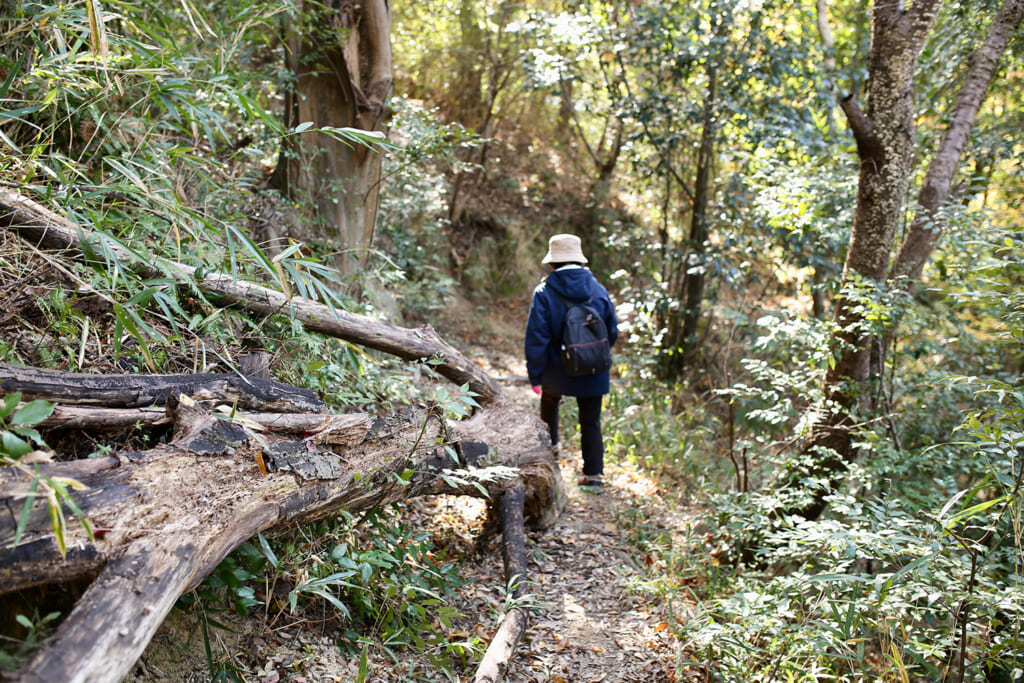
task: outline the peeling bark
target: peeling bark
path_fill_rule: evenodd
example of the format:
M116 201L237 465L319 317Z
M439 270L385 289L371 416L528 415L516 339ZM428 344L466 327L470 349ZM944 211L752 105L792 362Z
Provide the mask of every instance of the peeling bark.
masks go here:
M386 420L373 420L365 415L308 416L327 425L297 442L264 432L256 439L242 421L229 422L188 399L171 399L168 409L176 426L174 441L145 452L38 466L37 475L71 477L88 487L74 499L98 533L91 539L79 525L69 526L68 554L63 558L54 543L45 501L34 502L19 546L11 544L34 472L11 467L0 470L0 502L8 512L0 520L0 594L44 584L97 577L59 629L12 681L117 681L128 671L178 596L196 586L233 549L256 533L321 519L341 509L359 512L415 496L442 493L482 495L472 483L474 468L495 464L517 465L519 454L546 451L540 430L505 431L501 450L478 439L492 435L479 432L471 422L447 426L434 410L416 411ZM494 500L510 487L544 492L562 482L547 480L556 469L532 466L527 456L521 469L480 481ZM477 415L477 425L525 419L508 406L495 406L499 414ZM507 538L522 537L522 496L520 492L518 529L505 523ZM318 457L331 467L301 467L293 457L305 462ZM452 460L446 445L457 449L459 462ZM294 430L300 421L293 417L285 422ZM459 481L442 473L457 469Z

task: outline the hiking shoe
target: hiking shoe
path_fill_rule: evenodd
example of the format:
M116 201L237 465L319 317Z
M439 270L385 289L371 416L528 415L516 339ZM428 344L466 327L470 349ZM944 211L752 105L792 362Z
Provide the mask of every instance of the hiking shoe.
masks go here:
M583 475L577 482L578 486L593 489L600 489L603 484L603 479L602 475Z

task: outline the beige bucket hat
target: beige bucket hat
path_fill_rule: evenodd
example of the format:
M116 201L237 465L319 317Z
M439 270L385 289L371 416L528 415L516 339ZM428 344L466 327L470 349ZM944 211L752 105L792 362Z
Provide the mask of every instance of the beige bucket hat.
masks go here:
M576 263L588 263L587 259L583 254L581 244L581 239L577 236L570 234L555 234L549 240L549 248L548 252L542 260L542 264L575 262Z

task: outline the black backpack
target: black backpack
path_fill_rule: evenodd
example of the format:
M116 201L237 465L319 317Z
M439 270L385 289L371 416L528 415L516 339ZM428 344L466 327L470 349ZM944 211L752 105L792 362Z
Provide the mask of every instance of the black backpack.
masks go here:
M570 302L555 292L566 308L562 329L560 353L565 373L570 377L586 376L610 370L611 365L610 343L606 326L601 316L591 304L593 297L582 303Z

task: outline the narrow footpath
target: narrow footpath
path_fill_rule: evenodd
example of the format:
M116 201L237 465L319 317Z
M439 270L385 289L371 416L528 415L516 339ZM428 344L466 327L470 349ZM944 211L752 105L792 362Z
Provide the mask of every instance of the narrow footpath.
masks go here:
M604 488L597 494L576 485L582 463L577 440L570 437L576 430L564 423L566 410L563 406L563 434L571 435L562 445L560 464L568 495L568 508L553 526L543 531L528 531L527 548L532 594L537 607L506 680L563 683L677 681L677 658L684 656L676 633L691 611L688 605L674 604L657 587L666 580L657 554L646 551L638 539L658 535L679 545L693 522L693 511L661 494L655 482L631 463L618 462L613 452L606 456ZM510 349L504 351L488 349L491 375L506 378L505 388L519 404L535 407L537 398L529 389L524 362ZM495 562L482 562L464 572L470 592L489 592L493 601L493 587L502 583L500 552L495 552Z

